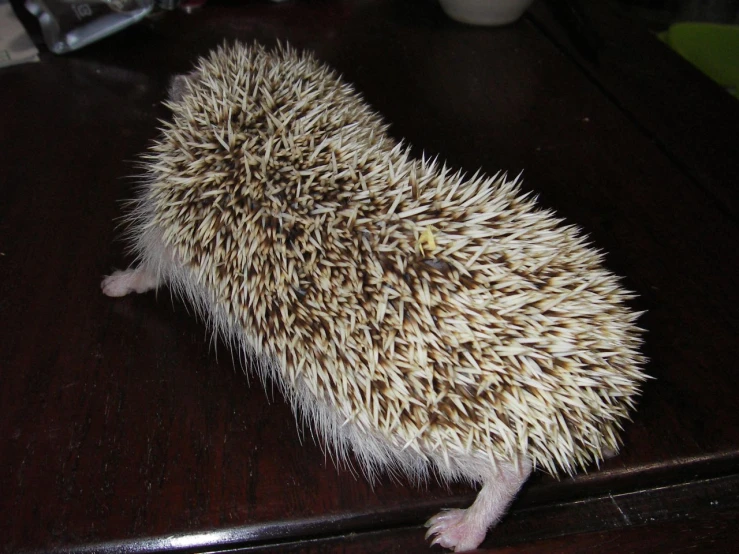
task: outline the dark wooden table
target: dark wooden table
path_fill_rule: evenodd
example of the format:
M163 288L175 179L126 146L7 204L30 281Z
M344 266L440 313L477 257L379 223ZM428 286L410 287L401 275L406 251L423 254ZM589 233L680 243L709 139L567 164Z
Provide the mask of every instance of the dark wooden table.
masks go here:
M567 30L566 18L539 1L520 22L505 28L470 28L448 21L433 1L369 1L214 4L193 15L176 14L126 31L65 58L43 53L41 63L0 70L0 549L4 552L198 552L427 552L421 522L441 507L469 504L475 491L460 485L447 489L432 482L421 490L385 479L374 488L345 469L337 470L307 432L302 435L282 397L247 379L224 345L211 343L204 327L166 293L111 300L98 292L101 275L128 264L114 221L133 189L134 159L155 136L168 79L225 39L287 40L338 68L414 147L470 170L524 172L526 188L540 193L541 203L583 227L608 254L606 264L640 295L634 306L646 310L648 370L656 379L647 384L621 455L587 474L559 481L539 474L530 481L506 518L482 546L501 552L730 552L739 538L738 259L739 103L606 4L593 1L585 13L598 39L585 45Z

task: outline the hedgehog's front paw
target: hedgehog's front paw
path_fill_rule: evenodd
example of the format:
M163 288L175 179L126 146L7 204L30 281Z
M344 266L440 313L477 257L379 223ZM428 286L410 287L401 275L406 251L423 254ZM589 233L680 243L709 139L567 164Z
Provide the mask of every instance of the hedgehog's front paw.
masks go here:
M443 547L452 549L456 552L462 552L475 549L484 540L487 529L469 516L468 510L456 509L443 511L429 519L425 525L429 528L425 538L434 537L431 544L438 544Z
M112 274L104 278L101 284L101 289L104 294L111 297L121 297L133 292L142 293L155 288L157 284L156 278L145 271L141 269L129 270L123 271L116 271Z
M101 289L104 294L111 297L119 297L124 296L130 292L131 290L127 283L126 272L121 271L117 271L110 275L105 277L101 284Z

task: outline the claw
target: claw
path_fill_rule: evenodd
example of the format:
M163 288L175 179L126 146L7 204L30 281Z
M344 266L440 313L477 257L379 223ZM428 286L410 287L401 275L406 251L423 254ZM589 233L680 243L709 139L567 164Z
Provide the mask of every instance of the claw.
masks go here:
M430 518L423 524L427 528L431 527L439 522L444 520L453 509L447 508L441 509L441 511Z

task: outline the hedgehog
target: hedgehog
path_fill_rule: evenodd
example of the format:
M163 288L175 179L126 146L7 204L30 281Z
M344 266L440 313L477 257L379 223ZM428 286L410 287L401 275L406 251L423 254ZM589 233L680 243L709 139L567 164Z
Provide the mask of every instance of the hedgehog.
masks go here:
M459 552L476 548L503 515L532 470L569 475L618 451L623 423L628 420L644 380L641 330L626 303L633 297L603 265L603 256L574 225L569 225L522 192L520 178L509 179L505 173L468 176L426 156L414 156L409 145L391 137L386 123L345 80L311 54L283 44L274 46L224 44L198 61L191 73L174 78L166 104L173 114L141 161L140 187L125 216L127 241L136 262L102 280L103 293L115 297L165 286L195 307L210 329L253 360L260 378L276 383L306 426L314 429L336 459L358 465L370 481L382 472L420 484L433 474L442 482L465 481L481 488L470 508L443 511L426 522L431 542Z

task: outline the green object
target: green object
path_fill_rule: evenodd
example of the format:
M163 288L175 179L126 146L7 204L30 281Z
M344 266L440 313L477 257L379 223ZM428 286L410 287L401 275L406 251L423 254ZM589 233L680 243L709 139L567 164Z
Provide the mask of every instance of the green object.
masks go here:
M724 87L734 96L738 96L739 86L739 26L722 24L682 22L673 24L665 31L659 34L659 38L710 78Z

